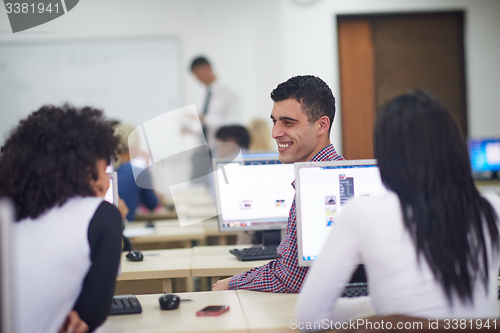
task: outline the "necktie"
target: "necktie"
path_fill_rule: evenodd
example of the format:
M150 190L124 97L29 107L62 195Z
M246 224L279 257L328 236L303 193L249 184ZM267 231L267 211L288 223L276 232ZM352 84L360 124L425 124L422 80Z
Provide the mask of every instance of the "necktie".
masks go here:
M208 112L208 107L210 100L211 94L211 90L207 88L207 92L203 109L203 116L205 117ZM203 134L204 136L206 141L208 142L207 134L207 130L205 125L203 122L202 127Z
M208 107L210 100L211 94L211 90L209 89L208 88L205 101L203 109L203 115L206 115L208 111Z

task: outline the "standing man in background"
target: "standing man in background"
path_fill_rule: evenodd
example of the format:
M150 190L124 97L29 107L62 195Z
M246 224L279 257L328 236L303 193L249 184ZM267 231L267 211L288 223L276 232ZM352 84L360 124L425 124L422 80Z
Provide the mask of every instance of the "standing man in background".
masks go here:
M220 83L213 71L211 66L207 58L201 56L195 58L192 62L190 67L191 71L196 77L206 88L205 93L197 104L197 109L200 121L202 125L203 133L196 133L196 131L190 128L185 129L185 131L200 135L200 139L204 137L210 150L215 149L215 134L219 128L225 125L232 125L238 123L238 98L235 92L228 87ZM211 165L207 164L209 160L203 152L197 150L193 156L193 170L191 180L211 173Z

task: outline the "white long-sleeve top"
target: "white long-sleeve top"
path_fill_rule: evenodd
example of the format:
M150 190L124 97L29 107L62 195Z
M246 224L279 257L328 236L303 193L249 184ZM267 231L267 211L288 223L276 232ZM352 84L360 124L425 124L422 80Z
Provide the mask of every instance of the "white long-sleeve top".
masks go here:
M450 305L441 286L435 278L427 262L423 256L418 260L415 246L404 226L399 199L396 194L390 193L382 197L373 198L363 197L354 199L346 205L341 215L332 228L328 238L318 258L310 269L299 295L296 308L296 320L305 328L314 326L306 323L317 323L317 328L323 322L344 322L353 319L379 315L399 314L430 319L458 319L497 318L499 313L497 295L497 278L499 270L499 253L492 255L489 233L485 233L489 259L488 293L480 280L475 281L473 292L473 305L465 305L455 297ZM369 297L361 297L353 299L339 297L354 271L359 264L364 264L369 284ZM483 195L492 205L498 216L500 216L500 198L495 194Z
M73 197L61 206L55 206L35 219L26 218L13 225L13 263L16 327L16 333L39 333L58 332L70 310L76 310L83 321L87 323L91 332L104 321L109 313L120 257L122 233L122 223L119 211L101 198L93 197Z

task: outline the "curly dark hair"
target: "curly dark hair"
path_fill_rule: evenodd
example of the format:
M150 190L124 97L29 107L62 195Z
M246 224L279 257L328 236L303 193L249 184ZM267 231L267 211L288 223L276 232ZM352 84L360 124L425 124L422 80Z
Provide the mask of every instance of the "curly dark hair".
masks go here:
M57 205L61 206L70 198L76 196L93 196L94 192L90 184L90 180L97 180L98 176L96 166L97 160L104 159L109 163L115 157L114 153L119 143L119 138L115 136L110 122L104 118L102 111L90 107L78 108L66 104L60 108L50 105L43 106L25 119L13 130L1 149L0 158L0 196L7 196L12 198L16 207L16 221L26 218L36 218L47 210Z

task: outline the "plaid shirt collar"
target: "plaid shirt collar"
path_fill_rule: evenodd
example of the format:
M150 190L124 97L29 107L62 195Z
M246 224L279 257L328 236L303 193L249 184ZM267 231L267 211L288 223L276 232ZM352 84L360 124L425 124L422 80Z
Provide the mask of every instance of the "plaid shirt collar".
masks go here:
M343 156L339 155L336 151L332 143L322 149L317 153L313 156L313 157L309 162L327 161L336 160L344 160ZM294 189L295 189L295 179L291 184Z

